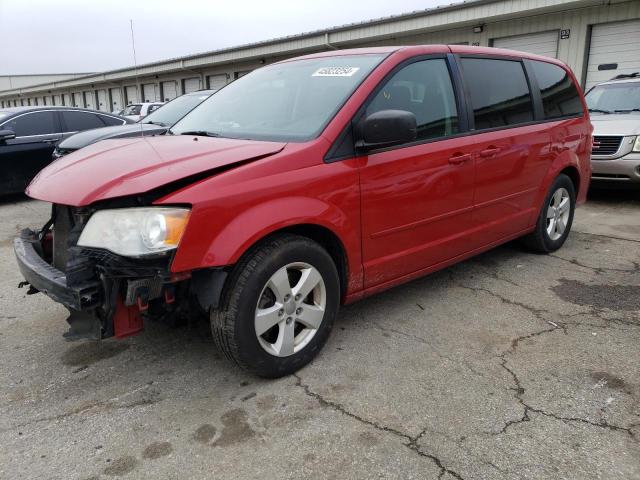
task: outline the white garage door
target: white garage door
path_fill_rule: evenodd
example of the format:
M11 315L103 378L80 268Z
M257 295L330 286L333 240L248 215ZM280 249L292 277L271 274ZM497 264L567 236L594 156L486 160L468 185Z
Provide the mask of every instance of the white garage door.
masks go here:
M61 105L62 105L62 99L61 95L54 95L53 98L53 104L58 106Z
M76 92L72 94L73 96L73 106L76 107L80 107L80 108L84 107L84 102L82 97L82 93Z
M85 104L86 108L95 109L95 96L93 91L86 91L84 92Z
M119 88L111 88L109 92L110 93L111 103L108 111L112 112L117 111L123 108L123 104L121 96L121 92Z
M227 81L226 74L220 74L218 75L209 75L207 78L208 88L212 90L218 90L226 85Z
M161 83L162 91L162 101L169 101L177 97L177 81L166 81Z
M107 98L107 94L106 90L102 89L98 90L97 91L97 98L98 100L97 109L103 111L109 111L109 107Z
M126 101L127 105L138 102L137 87L138 86L127 86L126 88L125 86L125 91Z
M183 80L184 84L184 93L188 93L199 90L202 88L200 78L189 78Z
M66 93L64 94L63 95L63 101L65 106L72 106L72 103L70 94Z
M142 87L143 94L143 98L145 102L154 102L160 100L159 96L159 92L158 92L155 84L143 84Z
M530 34L520 35L493 39L493 47L502 48L521 51L549 57L556 58L558 46L558 31L549 31Z
M620 74L626 74L640 71L640 20L594 25L592 30L586 81L587 89L600 82L608 80Z

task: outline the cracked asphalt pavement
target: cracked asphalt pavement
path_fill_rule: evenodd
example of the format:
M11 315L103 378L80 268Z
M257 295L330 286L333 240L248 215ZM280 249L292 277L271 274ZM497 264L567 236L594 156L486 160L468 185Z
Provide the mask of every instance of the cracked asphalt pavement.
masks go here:
M21 279L13 258L12 238L21 227L44 224L49 206L16 196L0 203L0 479L75 479L140 478L167 479L329 479L640 479L640 192L596 191L577 213L573 231L563 249L548 256L531 254L514 242L440 272L341 309L334 332L318 359L295 375L271 382L252 377L223 360L204 331L150 324L141 335L120 341L65 343L65 310L42 295L30 295L16 288Z

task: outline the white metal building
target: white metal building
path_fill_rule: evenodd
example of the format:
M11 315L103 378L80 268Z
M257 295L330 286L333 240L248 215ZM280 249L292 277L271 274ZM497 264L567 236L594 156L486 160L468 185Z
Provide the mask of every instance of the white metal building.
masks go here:
M640 71L640 0L474 0L456 4L256 43L142 65L136 69L132 67L18 88L0 89L0 107L41 104L62 104L111 111L141 100L170 100L178 95L203 88L219 88L259 66L290 57L323 50L382 45L441 44L463 44L509 48L555 57L567 63L574 71L585 89L619 74Z

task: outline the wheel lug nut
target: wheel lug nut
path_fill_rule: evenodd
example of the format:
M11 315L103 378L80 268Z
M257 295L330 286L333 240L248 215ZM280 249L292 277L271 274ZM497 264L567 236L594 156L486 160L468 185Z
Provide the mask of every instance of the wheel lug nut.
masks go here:
M284 300L285 302L289 300L290 299L290 295L288 294L284 296Z
M290 324L292 321L293 320L292 317L287 317L286 322L288 324Z
M297 294L295 297L295 301L299 301L301 296L299 295L301 294Z
M299 315L302 313L303 309L299 307L299 308L296 309L296 314Z
M284 310L282 309L281 309L278 311L278 315L281 316L285 315L284 314Z

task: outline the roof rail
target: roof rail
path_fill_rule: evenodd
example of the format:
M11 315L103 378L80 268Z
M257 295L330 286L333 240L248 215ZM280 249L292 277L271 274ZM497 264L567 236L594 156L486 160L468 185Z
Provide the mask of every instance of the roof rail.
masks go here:
M610 80L617 80L633 78L639 78L640 76L640 72L632 72L634 73L626 74L621 74L617 75Z

